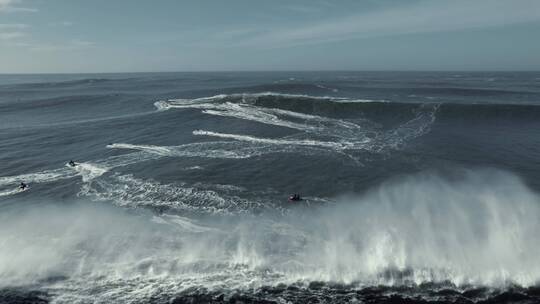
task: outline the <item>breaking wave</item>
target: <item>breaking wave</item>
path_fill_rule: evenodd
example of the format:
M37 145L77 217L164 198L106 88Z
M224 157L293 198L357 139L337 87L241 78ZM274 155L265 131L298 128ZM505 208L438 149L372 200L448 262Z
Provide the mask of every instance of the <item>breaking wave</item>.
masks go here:
M279 73L207 73L125 74L97 76L93 75L2 75L0 110L2 172L10 176L0 176L0 302L113 303L476 303L540 303L540 237L540 202L537 159L540 110L537 75L526 73L351 73ZM303 199L294 202L287 199L291 193L300 193ZM65 166L66 158L76 160L78 166ZM30 186L25 192L18 189L20 181Z
M412 113L422 106L427 107L431 103L397 102L389 102L382 100L375 100L325 96L316 96L297 94L289 94L269 92L263 93L221 94L215 96L191 99L173 99L166 101L159 101L154 104L157 109L164 110L175 108L189 108L207 110L211 113L215 110L226 113L227 103L234 104L239 104L246 107L250 105L266 108L272 115L272 109L288 110L298 113L318 112L322 113L351 115L355 117L362 117L369 121L400 119L407 113ZM437 114L440 119L460 120L467 119L479 120L486 119L537 119L540 115L540 107L536 104L503 104L467 103L469 104L447 102L442 98L436 98L441 101L430 105L438 107Z
M337 198L339 204L315 207L299 206L280 216L195 218L164 214L132 216L104 207L49 208L15 213L5 210L0 216L0 232L5 250L0 251L0 286L59 278L49 287L60 295L58 302L75 302L90 298L113 301L144 301L159 295L164 297L199 288L208 291L227 293L232 290L258 290L266 286L307 286L315 282L347 284L352 290L375 286L416 286L427 283L444 284L456 289L482 286L494 288L512 285L527 287L536 285L540 278L538 260L540 201L538 195L532 192L517 178L505 172L489 171L462 171L448 178L431 172L390 181L361 196ZM123 198L126 204L169 204L162 200L149 200L153 196L169 196L181 201L193 196L189 204L203 204L214 199L215 193L143 181L128 175L114 175L106 184L98 178L91 184L108 190L101 193L107 200ZM233 208L249 208L250 201L238 202ZM28 222L34 223L32 230L24 225ZM231 201L223 201L223 205L231 205Z

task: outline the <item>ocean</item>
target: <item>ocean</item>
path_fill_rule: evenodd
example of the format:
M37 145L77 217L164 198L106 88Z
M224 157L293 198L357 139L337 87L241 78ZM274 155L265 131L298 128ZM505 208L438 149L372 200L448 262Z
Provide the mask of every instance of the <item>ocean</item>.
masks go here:
M0 75L0 303L540 303L540 72L330 72L233 72L23 75ZM302 200L288 200L291 194L299 194ZM21 181L29 186L19 189Z

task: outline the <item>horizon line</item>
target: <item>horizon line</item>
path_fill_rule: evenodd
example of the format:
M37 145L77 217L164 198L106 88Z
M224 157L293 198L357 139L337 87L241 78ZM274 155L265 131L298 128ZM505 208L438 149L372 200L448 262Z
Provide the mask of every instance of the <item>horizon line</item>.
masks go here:
M164 74L168 73L172 74L173 73L282 73L291 72L302 73L325 72L400 72L407 73L422 72L443 73L450 72L473 73L482 73L486 72L495 73L531 73L540 72L540 70L456 70L393 70L389 69L373 70L331 70L322 69L320 70L211 70L173 71L131 71L109 72L6 72L8 73L0 72L0 76L9 75L72 75L95 74L155 74L162 73Z

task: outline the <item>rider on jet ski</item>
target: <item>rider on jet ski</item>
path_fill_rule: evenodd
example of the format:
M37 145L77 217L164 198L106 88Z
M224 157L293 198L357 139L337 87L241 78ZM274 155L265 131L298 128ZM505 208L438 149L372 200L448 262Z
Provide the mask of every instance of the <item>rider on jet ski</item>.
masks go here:
M298 194L294 194L290 196L289 199L291 201L300 201L301 199L300 195Z

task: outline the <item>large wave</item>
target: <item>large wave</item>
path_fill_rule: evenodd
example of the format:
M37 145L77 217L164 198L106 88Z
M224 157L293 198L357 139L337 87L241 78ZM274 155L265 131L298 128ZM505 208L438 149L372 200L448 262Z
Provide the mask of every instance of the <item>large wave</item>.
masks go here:
M221 94L213 96L190 99L173 99L166 101L162 100L154 103L155 107L160 110L165 110L173 108L196 108L214 110L211 105L218 108L217 104L224 103L251 105L268 108L288 110L295 112L310 113L322 113L353 118L363 118L369 120L389 120L393 118L398 120L407 117L407 113L412 113L421 105L430 105L441 104L437 112L441 119L499 119L503 118L510 119L514 118L531 119L537 119L540 115L540 108L534 100L524 104L506 103L502 102L496 103L484 103L479 101L475 103L457 103L441 98L432 99L432 101L414 101L414 96L407 102L392 101L330 96L316 96L300 94L291 94L272 92L263 92L261 93L245 93Z
M354 102L358 101L344 98L328 97L319 97L274 93L220 95L195 99L179 99L168 101L159 101L154 104L159 111L175 108L184 109L199 109L204 113L209 115L227 117L256 122L266 125L282 127L300 131L306 134L307 138L279 139L270 139L258 138L244 134L227 134L205 130L196 130L193 134L218 137L260 143L284 145L316 146L338 150L352 149L379 152L389 149L395 149L399 148L409 141L428 132L430 126L434 121L439 105L435 104L416 105L410 109L411 115L406 121L390 129L383 129L376 121L365 118L357 119L353 121L325 116L306 113L301 111L303 103L313 106L321 100L324 104ZM323 140L330 137L331 141Z
M425 283L448 283L457 288L468 286L502 287L514 284L525 287L537 284L540 277L538 262L540 199L516 177L502 171L463 171L448 177L434 173L426 173L390 181L363 195L337 198L340 203L316 207L299 205L289 213L279 216L264 214L259 216L186 218L170 215L132 214L100 205L40 207L22 211L15 207L5 208L0 216L0 237L3 241L0 253L0 287L40 282L61 295L58 302L75 302L90 298L102 301L130 301L170 295L192 288L222 291L254 289L281 284L308 284L315 281L342 283L361 288L368 286L414 286Z
M250 121L273 127L283 127L299 132L283 138L263 138L247 134L238 134L218 132L207 130L194 130L193 135L218 138L218 141L188 143L175 146L162 146L143 144L116 143L108 145L107 148L137 150L141 152L112 157L85 163L75 168L61 168L26 174L0 177L0 188L12 186L22 181L33 183L47 183L82 176L83 181L91 180L114 168L126 166L145 161L154 160L164 157L188 157L234 159L245 159L272 153L292 153L304 155L327 153L342 156L356 164L362 164L363 160L354 155L354 151L374 153L386 153L393 150L398 150L412 140L429 132L438 108L437 104L416 106L409 119L391 129L384 129L376 122L366 119L357 119L353 121L273 107L257 105L263 97L292 99L322 100L328 103L336 98L316 97L270 93L251 94L222 95L191 100L178 100L155 103L159 110L174 108L189 109L201 109L206 115L221 116ZM11 188L0 192L0 196L9 196L19 193ZM342 103L344 99L335 99Z

